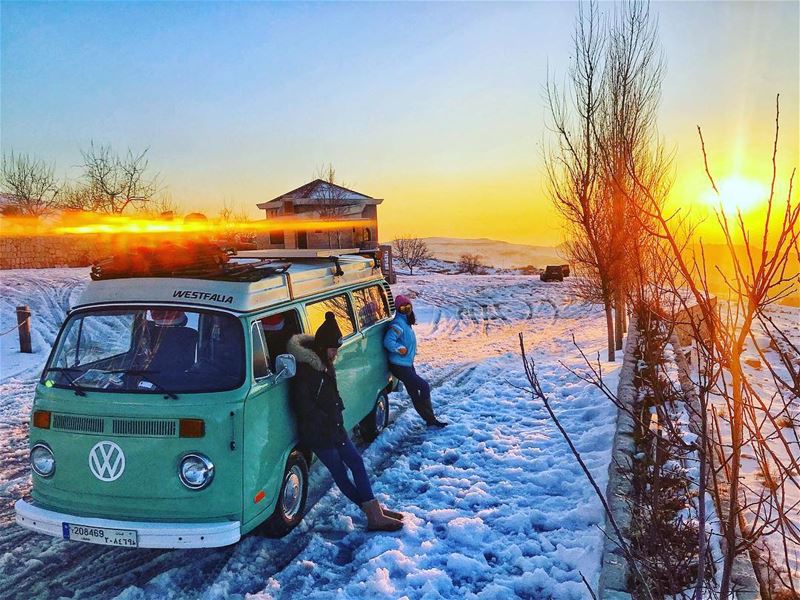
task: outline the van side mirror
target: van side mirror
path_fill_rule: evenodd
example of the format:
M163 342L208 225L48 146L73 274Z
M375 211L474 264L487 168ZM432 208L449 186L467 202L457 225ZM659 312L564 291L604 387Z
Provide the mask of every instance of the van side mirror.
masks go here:
M296 361L294 356L290 354L281 354L276 357L276 361L275 368L276 372L275 379L275 383L294 377L296 373Z

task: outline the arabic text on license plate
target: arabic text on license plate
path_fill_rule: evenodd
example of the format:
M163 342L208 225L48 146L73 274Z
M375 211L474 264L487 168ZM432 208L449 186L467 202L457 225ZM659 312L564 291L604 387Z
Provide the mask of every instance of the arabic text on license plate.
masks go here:
M63 523L62 526L64 539L74 540L98 544L109 545L124 547L138 547L137 531L133 530L127 530Z

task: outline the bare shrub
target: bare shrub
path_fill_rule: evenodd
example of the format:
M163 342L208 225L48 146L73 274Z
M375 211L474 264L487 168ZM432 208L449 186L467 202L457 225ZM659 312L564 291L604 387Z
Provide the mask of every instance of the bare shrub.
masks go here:
M413 269L424 264L433 257L425 241L420 238L406 235L395 239L392 244L395 256L401 263L409 269L409 273L413 275Z
M486 265L483 264L481 255L469 253L461 254L458 264L460 272L472 275L481 274L485 274L486 270Z
M792 271L790 259L797 255L800 238L800 205L792 197L794 171L789 175L785 203L775 197L779 127L779 104L777 98L772 158L772 176L764 221L759 231L752 232L739 211L734 219L720 207L715 215L724 240L731 269L723 273L728 301L718 303L710 285L709 273L714 267L708 264L702 243L695 252L687 243L687 237L654 199L646 208L658 226L651 233L662 241L663 261L674 269L674 277L658 296L661 309L674 321L690 321L700 389L704 452L718 464L719 478L728 483L727 494L721 494L717 485L712 490L718 510L725 549L720 578L720 597L727 597L733 588L733 565L736 554L767 546L759 540L776 532L781 537L784 565L791 564L793 552L788 540L800 545L800 535L789 514L793 509L786 500L785 485L796 486L797 460L792 431L780 428L779 415L788 415L796 398L796 381L791 368L788 379L771 365L764 346L784 347L788 338L769 316L769 307L797 290L800 282ZM762 374L751 377L746 367L746 343L751 342L772 379L772 392L760 389ZM752 450L763 486L757 487L741 476L746 449ZM701 129L697 127L706 173L713 191L718 191L710 166ZM790 570L780 577L780 584L798 596L800 590ZM762 573L774 570L767 562L774 558L771 553L755 562ZM711 411L706 408L712 400L719 405ZM743 239L743 252L733 241ZM647 184L638 188L647 197Z

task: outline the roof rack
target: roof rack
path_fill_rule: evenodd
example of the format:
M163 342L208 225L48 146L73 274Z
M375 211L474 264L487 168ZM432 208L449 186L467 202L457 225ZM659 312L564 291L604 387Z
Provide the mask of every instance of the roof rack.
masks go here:
M266 260L270 259L275 260L310 259L314 258L331 260L335 266L335 275L340 276L344 274L340 264L340 258L353 255L370 256L373 260L373 267L377 267L376 255L379 250L363 250L356 248L350 248L348 249L278 249L250 250L235 252L232 258L250 258Z
M272 258L260 257L256 262L244 263L230 262L231 254L214 244L203 242L174 243L168 242L155 247L141 246L96 262L92 265L90 276L92 280L102 280L141 277L173 277L253 282L273 275L285 273L291 266L291 262L282 262Z

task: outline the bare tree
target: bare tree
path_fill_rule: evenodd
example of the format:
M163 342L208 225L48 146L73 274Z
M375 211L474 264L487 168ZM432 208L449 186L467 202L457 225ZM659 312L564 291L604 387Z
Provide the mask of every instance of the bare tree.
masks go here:
M432 258L430 251L425 241L417 237L404 236L396 238L393 242L393 246L394 252L398 260L409 269L410 272L413 276L413 268L421 265Z
M54 167L26 154L16 154L12 152L8 155L3 155L0 171L0 182L3 192L9 196L6 210L21 215L43 215L58 207L62 185L58 181L54 173Z
M484 273L485 266L482 262L482 258L480 255L469 253L461 254L458 264L460 271L465 272L472 275Z
M148 172L149 162L146 157L148 149L137 154L129 149L125 156L116 155L109 145L96 145L91 141L89 148L82 151L84 174L84 187L74 189L69 200L71 208L111 214L120 214L130 207L141 209L151 202L158 191L158 175L149 176Z
M644 196L631 181L630 170L639 175L639 181L649 184L650 198L665 199L670 183L668 176L670 162L657 138L655 126L664 63L658 46L657 25L651 17L647 3L625 2L609 20L602 19L595 2L580 6L574 38L574 58L565 88L561 89L552 82L547 83L546 95L552 130L557 138L545 156L549 195L566 222L570 240L566 245L569 258L586 278L576 286L582 298L604 304L609 339L608 360L614 360L614 350L622 347L627 297L637 284L633 279L642 273L641 264L652 247L640 218Z
M651 196L664 199L669 188L664 172L670 167L656 134L656 121L665 63L658 39L657 21L650 14L649 3L629 1L616 6L608 29L603 77L602 109L596 131L599 153L611 199L611 265L613 284L615 319L615 346L621 350L625 321L625 303L637 257L631 255L642 252L643 228L636 227L644 199L632 183L629 172L633 171L651 186Z
M336 220L347 214L355 202L350 198L350 194L337 179L335 168L330 163L325 167L318 169L316 178L323 181L326 185L320 188L318 203L320 217L325 220ZM341 230L328 230L329 248L341 248Z
M605 43L604 24L601 20L596 3L590 3L588 7L580 3L574 38L574 58L570 68L566 87L562 89L548 79L546 97L550 118L550 127L555 136L555 141L545 153L545 163L547 174L548 195L566 222L569 240L566 246L568 257L578 271L588 275L582 290L584 299L602 303L605 310L608 339L608 361L614 361L615 355L613 312L614 293L612 280L613 274L611 195L602 169L596 132L602 118L601 111L604 107L602 77Z

